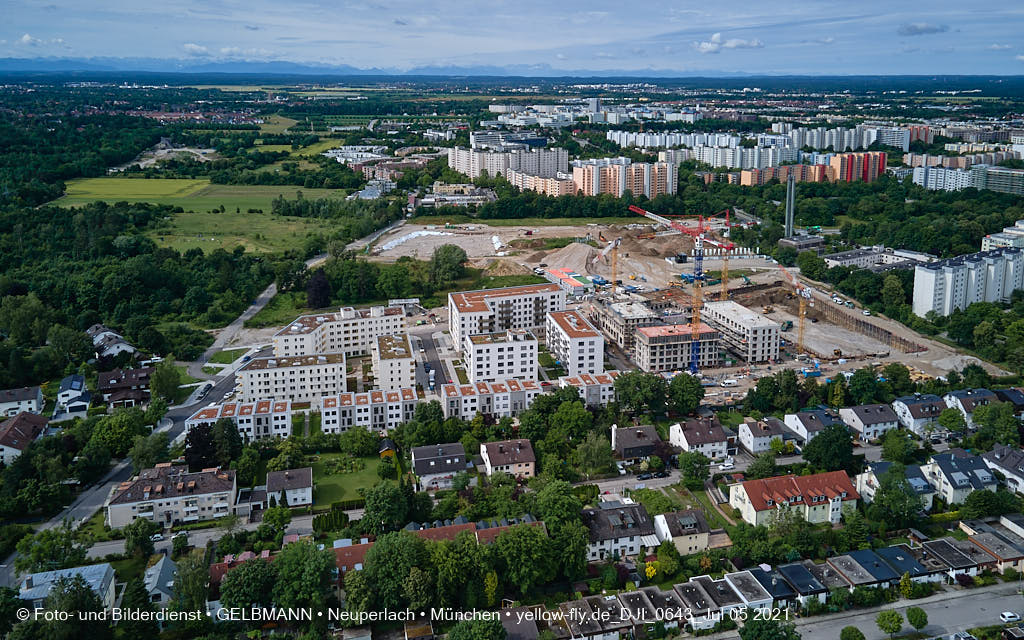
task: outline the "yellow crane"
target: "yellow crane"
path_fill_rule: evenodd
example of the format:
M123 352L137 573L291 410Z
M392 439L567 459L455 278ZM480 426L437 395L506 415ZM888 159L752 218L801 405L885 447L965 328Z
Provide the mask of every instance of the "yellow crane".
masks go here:
M806 311L807 305L812 299L813 289L799 283L793 275L786 269L780 265L780 269L794 289L798 302L798 353L802 354L805 353L804 344L804 335Z
M602 251L592 259L592 264L596 264L601 258L607 259L610 253L611 275L611 290L614 292L617 280L617 264L618 248L621 242L621 237L610 241Z

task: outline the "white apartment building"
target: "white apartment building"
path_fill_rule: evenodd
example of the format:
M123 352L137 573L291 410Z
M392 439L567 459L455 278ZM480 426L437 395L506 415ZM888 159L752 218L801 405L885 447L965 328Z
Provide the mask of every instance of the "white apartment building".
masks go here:
M575 387L583 401L587 406L602 407L615 400L614 380L621 374L618 370L612 370L592 375L588 374L583 374L576 376L561 376L558 381L560 388Z
M216 423L219 419L230 419L235 425L244 442L250 442L256 439L272 437L287 438L291 433L292 425L291 421L292 417L291 403L287 400L261 400L253 402L228 402L203 408L196 412L184 422L187 432L199 425Z
M568 152L562 148L539 149L519 149L507 151L483 151L458 147L448 149L448 166L453 169L472 178L477 178L485 173L490 176L504 175L509 169L546 178L554 178L559 173L565 173L568 169Z
M537 380L538 341L532 332L524 329L510 329L503 332L470 335L466 337L463 352L465 356L466 370L471 384L510 379Z
M634 347L637 366L642 370L648 372L669 372L688 370L692 357L693 330L691 325L683 324L649 326L637 328ZM701 322L698 335L698 369L720 366L720 345L721 333Z
M722 338L726 346L736 353L744 360L749 363L772 361L778 358L779 353L781 325L762 315L746 308L733 301L705 302L701 317L712 327L722 332Z
M919 265L915 267L913 306L914 313L923 317L933 310L938 316L947 316L957 309L963 309L975 302L1008 302L1014 290L1024 289L1024 250L1007 247Z
M569 376L600 373L604 371L604 339L600 332L577 311L565 311L549 312L546 317L546 328L545 333L547 348L554 358L562 363Z
M321 416L321 430L325 433L339 434L353 427L363 427L371 431L382 432L393 430L403 423L412 419L419 398L415 388L405 388L397 390L385 391L377 390L360 393L349 392L323 397L318 400Z
M637 334L636 330L640 327L659 325L662 321L661 315L653 310L648 306L639 302L630 301L606 303L598 307L596 319L601 329L611 342L615 344L627 353L631 353L634 348Z
M484 382L464 385L448 384L441 387L441 403L445 418L456 417L469 420L479 414L488 415L498 418L515 416L529 408L533 401L541 392L540 384L533 380L522 380L510 379L497 382Z
M559 285L551 283L492 289L450 293L448 297L449 323L453 343L458 349L464 346L466 336L504 331L510 329L529 329L535 331L545 329L546 314L551 311L561 311L565 309L566 293Z
M509 169L506 173L506 177L510 184L523 190L530 190L554 197L576 194L577 190L571 175L560 173L553 177L544 177L520 171Z
M106 522L112 528L121 528L141 517L166 527L186 523L223 517L232 512L237 498L237 488L234 470L209 469L198 472L189 472L187 466L162 463L151 469L145 469L135 478L120 485L108 501Z
M981 250L984 252L1003 247L1024 248L1024 220L1018 220L1013 227L1004 227L1003 232L985 235L982 240Z
M301 316L273 336L274 355L278 357L289 357L313 354L343 353L347 355L357 355L370 353L374 339L380 335L391 335L405 332L405 314L403 308L398 306L390 307L377 306L365 309L342 308L337 312Z
M375 385L379 388L389 391L416 386L416 361L408 334L378 335L372 344L371 355L372 367Z
M675 163L664 162L648 163L633 163L629 157L578 160L573 162L572 175L576 190L584 195L610 194L620 197L628 190L635 195L642 194L653 199L659 195L677 193L678 167Z
M240 402L254 402L261 399L288 400L294 403L312 403L321 397L346 392L346 358L344 353L330 353L322 355L308 355L293 357L274 357L253 359L236 372L236 388Z
M969 170L961 169L925 166L913 168L912 179L913 183L929 190L957 191L974 186L972 174Z

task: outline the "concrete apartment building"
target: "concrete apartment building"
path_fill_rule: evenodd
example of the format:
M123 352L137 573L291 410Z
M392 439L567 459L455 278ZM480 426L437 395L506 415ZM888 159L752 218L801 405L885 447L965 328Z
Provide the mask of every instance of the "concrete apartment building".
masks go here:
M402 307L389 307L377 306L366 309L342 308L337 312L301 316L275 334L272 339L275 357L290 357L313 354L343 353L350 356L370 353L374 341L377 336L402 333L405 329L405 313Z
M442 385L440 390L442 407L445 418L456 417L468 420L474 417L479 413L497 418L514 416L528 409L541 390L540 385L534 380L523 380L510 379L501 381L461 385L452 384Z
M506 173L506 178L511 185L523 190L531 190L546 195L554 197L566 195L573 195L577 194L577 187L570 173L559 173L554 177L545 177L510 169Z
M915 314L923 317L931 311L940 316L947 316L957 309L963 309L975 302L1008 302L1014 290L1024 289L1024 251L1018 248L1006 247L918 265L915 268L913 310Z
M317 402L321 412L321 428L324 433L340 434L354 427L362 427L374 432L387 432L412 419L419 398L415 388L409 387L390 391L376 390L361 393L349 392L319 398Z
M503 472L518 478L531 478L535 476L536 468L536 459L531 443L527 438L480 444L480 454L485 466L485 472L488 477L499 472Z
M984 252L1003 247L1024 248L1024 220L1017 220L1013 226L1003 228L1002 232L985 235L982 240L981 250Z
M747 481L730 486L730 506L740 511L744 521L756 526L768 523L775 512L784 508L794 510L809 522L839 524L845 503L855 507L859 496L850 479L843 470L804 476L789 475Z
M972 179L972 186L979 189L984 189L1017 195L1024 195L1024 170L978 164L971 167Z
M23 412L39 414L43 410L44 402L40 386L0 390L0 416L13 416Z
M292 357L273 357L252 359L236 372L236 385L239 401L244 402L254 402L261 399L287 400L293 403L312 403L322 397L346 392L346 357L344 353L330 353L321 355L308 355Z
M637 328L634 349L634 358L639 368L647 372L667 372L688 370L692 358L693 328L687 324L676 324L641 327ZM720 366L720 332L701 322L698 335L698 368L702 369Z
M121 528L139 518L144 518L166 527L186 523L223 517L232 512L237 498L235 470L208 469L198 472L189 472L185 465L174 466L170 463L161 463L150 469L143 469L135 479L121 483L107 503L107 524L113 528Z
M609 340L628 354L633 352L637 328L662 324L661 316L649 307L638 302L613 302L599 306L595 319L600 328Z
M856 181L873 182L884 172L887 165L887 155L883 152L864 152L862 153L844 153L833 155L828 164L828 179L832 182L852 182Z
M485 173L490 176L504 175L510 170L517 171L546 178L554 178L560 173L567 173L569 164L568 152L562 148L539 149L516 149L505 151L484 151L458 147L448 148L448 166L453 169L474 179L479 177Z
M792 174L796 182L825 182L827 178L827 166L820 165L796 164L798 165L786 165L775 167L767 167L760 169L748 169L740 172L740 184L744 186L758 186L766 184L775 178L784 184Z
M387 391L391 391L416 386L416 361L408 334L378 335L373 342L371 350L371 360L375 386Z
M711 327L720 331L726 347L735 352L740 358L749 363L765 362L777 359L779 354L781 325L762 315L746 308L733 301L706 302L701 316Z
M626 190L636 195L644 195L652 199L660 195L677 193L678 169L676 164L668 162L644 163L634 163L631 159L624 157L581 160L573 162L572 177L575 184L576 191L588 196L603 194L610 194L621 197Z
M912 174L912 182L929 190L957 191L974 186L972 172L964 169L926 166L914 168Z
M547 348L553 357L562 364L569 376L602 373L604 369L604 339L600 332L577 311L558 311L548 313L546 317L546 327L545 332Z
M292 415L291 402L287 400L260 400L253 402L228 402L203 408L196 412L185 421L186 432L200 425L207 424L211 425L222 419L229 419L235 424L243 441L247 443L257 439L278 437L287 438L292 432Z
M509 329L502 332L470 335L466 337L463 351L470 384L510 379L529 380L537 380L538 341L532 332L524 329Z
M456 348L463 349L466 336L504 331L510 329L529 329L535 331L544 330L547 312L565 310L566 292L556 284L548 283L503 288L450 293L448 297L449 323L452 340Z
M576 388L585 404L592 407L602 407L615 400L614 380L621 374L618 370L609 370L609 371L592 375L588 374L583 374L576 376L564 376L559 378L558 383L560 388L572 387Z

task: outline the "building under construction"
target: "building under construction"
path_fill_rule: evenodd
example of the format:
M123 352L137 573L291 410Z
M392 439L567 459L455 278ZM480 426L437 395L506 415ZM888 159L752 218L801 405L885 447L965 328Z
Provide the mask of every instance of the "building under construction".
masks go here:
M731 300L707 302L703 307L702 316L713 329L721 330L723 341L728 348L747 363L769 362L779 359L780 335L781 325L761 314L755 312Z

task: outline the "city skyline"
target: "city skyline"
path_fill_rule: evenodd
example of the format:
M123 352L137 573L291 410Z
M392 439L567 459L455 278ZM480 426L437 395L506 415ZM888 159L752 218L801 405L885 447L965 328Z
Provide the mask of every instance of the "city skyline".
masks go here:
M1013 75L1024 73L1024 46L1019 37L1024 18L1024 7L1006 0L974 6L946 1L897 9L891 3L865 2L855 7L830 0L816 3L811 13L804 2L787 1L743 8L690 2L656 2L643 12L624 12L620 4L605 1L556 5L531 1L489 3L445 2L427 7L406 1L329 3L314 1L288 6L258 0L244 4L230 0L202 3L173 1L154 6L117 2L103 3L7 5L8 24L0 31L0 57L19 59L125 59L166 61L167 71L228 62L281 62L382 72L463 69L543 75L572 72L699 75L704 74L881 75L912 74L979 74Z

